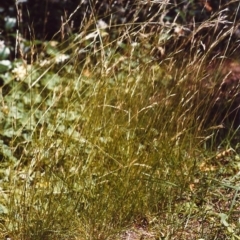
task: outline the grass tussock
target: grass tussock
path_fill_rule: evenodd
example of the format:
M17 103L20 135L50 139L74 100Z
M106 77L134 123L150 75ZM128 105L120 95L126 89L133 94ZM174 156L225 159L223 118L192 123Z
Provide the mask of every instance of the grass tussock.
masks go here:
M208 40L208 49L198 37L204 27L210 32L222 21L220 11L208 21L194 27L190 35L182 37L172 31L176 25L163 25L158 33L148 32L146 24L113 26L113 36L105 29L99 29L95 17L84 25L80 32L62 43L51 41L43 44L44 51L38 54L36 61L16 61L14 68L5 79L2 98L1 125L1 177L0 226L2 237L7 236L14 239L30 240L55 239L199 239L239 239L239 224L237 220L238 202L239 158L236 145L232 146L231 139L236 139L229 129L219 137L220 125L213 120L216 116L212 114L218 84L222 82L221 70L221 66L235 51L230 46L233 28L221 30L218 36ZM223 43L225 47L220 52L215 48Z

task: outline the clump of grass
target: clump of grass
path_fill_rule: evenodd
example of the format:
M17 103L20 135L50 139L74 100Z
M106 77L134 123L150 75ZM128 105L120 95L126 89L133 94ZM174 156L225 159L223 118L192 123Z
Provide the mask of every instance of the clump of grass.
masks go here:
M26 67L27 74L18 82L13 77L4 85L10 89L4 97L5 111L3 136L9 147L3 158L2 173L2 190L4 197L2 201L2 218L1 231L6 235L21 239L111 239L122 238L121 231L134 227L134 222L139 217L147 220L147 230L153 232L151 236L173 238L185 236L189 226L196 225L200 231L191 233L193 237L218 236L219 231L223 236L230 235L224 227L231 227L235 235L239 234L224 215L220 215L213 208L211 191L219 185L214 182L215 173L219 173L214 162L215 154L203 145L211 135L206 134L203 123L209 112L213 88L209 87L210 78L207 69L209 59L213 61L226 55L209 57L214 50L214 46L221 44L222 37L217 38L211 44L209 49L202 53L198 51L200 42L192 36L190 55L183 53L183 44L189 44L188 39L173 52L165 50L160 58L156 59L151 54L157 49L162 50L173 37L164 26L156 36L151 35L151 45L148 38L142 37L145 29L140 27L137 31L127 26L122 26L127 32L115 40L109 41L105 30L94 29L95 35L91 37L87 27L78 36L74 36L70 43L56 46L51 42L46 45L46 51L50 56L47 61L39 61ZM212 215L216 216L207 229L195 219L201 217L203 222ZM164 33L170 37L161 41L158 36ZM136 43L130 45L131 39L138 35ZM220 162L218 167L223 171L225 164ZM233 198L230 210L234 210L235 198ZM238 166L230 166L229 171L237 170ZM138 229L144 228L143 223L139 222ZM231 179L228 184L233 186L235 180ZM211 232L217 225L218 231ZM211 22L211 26L216 26L216 22ZM201 26L193 31L200 31ZM63 61L59 63L59 55ZM216 219L220 216L221 222ZM224 177L226 172L221 172Z

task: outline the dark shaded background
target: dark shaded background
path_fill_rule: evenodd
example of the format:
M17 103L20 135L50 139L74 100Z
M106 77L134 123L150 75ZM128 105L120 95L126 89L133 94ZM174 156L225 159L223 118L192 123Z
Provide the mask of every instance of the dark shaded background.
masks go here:
M17 27L27 39L33 34L37 39L46 40L52 39L54 35L56 39L60 36L55 34L59 31L63 22L65 22L78 6L80 6L78 10L71 18L69 22L69 29L73 32L78 32L82 24L94 15L96 19L102 19L109 24L111 20L111 25L117 24L139 22L145 22L149 21L154 22L158 22L161 17L158 11L162 3L158 3L158 1L138 1L122 0L110 1L104 0L100 1L82 0L31 0L25 1L19 0L17 7L22 16L19 19L20 21ZM189 1L173 0L169 2L166 10L167 14L164 18L165 21L172 21L176 18L178 23L186 25L191 24L193 20L197 23L206 20L218 10L229 9L223 13L227 16L227 20L232 21L239 18L238 2L223 0L225 1L207 1L201 0ZM7 1L1 1L0 6L1 10L0 21L0 27L3 32L2 35L5 36L8 34L4 30L4 20L7 16L16 17L17 13L15 2L14 0L9 0ZM30 35L30 28L32 32Z
M122 33L120 31L115 35L111 33L118 31L124 24L136 31L141 27L141 23L144 23L144 32L157 32L167 22L174 22L187 28L190 32L204 21L215 19L224 15L225 19L225 23L218 24L218 29L214 23L212 27L204 28L193 37L203 40L206 44L216 38L223 29L230 28L233 22L237 27L240 18L239 1L234 1L224 0L220 1L192 0L170 0L163 9L163 1L156 1L106 0L24 0L19 0L15 5L15 0L0 1L0 28L1 32L0 39L4 41L5 45L11 48L11 53L10 59L14 59L14 47L16 43L16 33L18 32L25 39L31 41L47 41L53 39L60 41L66 40L71 35L82 31L86 25L91 25L87 29L95 28L95 24L97 20L101 19L111 26L110 33L111 41ZM181 46L183 40L186 49L189 49L188 43L183 38L178 42L170 42L165 46L166 50L173 51L177 50L171 48ZM238 35L236 34L231 38L233 52L238 47L236 43L240 37L240 27ZM10 18L17 19L15 27L10 28L6 28L6 18ZM223 50L229 40L229 36L226 36L226 40L221 42L216 48ZM137 39L132 40L137 42Z

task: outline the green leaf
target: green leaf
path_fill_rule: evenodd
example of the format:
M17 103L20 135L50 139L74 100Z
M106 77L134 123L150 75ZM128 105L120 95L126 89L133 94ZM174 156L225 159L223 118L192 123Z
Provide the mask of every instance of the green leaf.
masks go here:
M8 60L1 60L0 63L0 73L3 73L11 69L12 67L12 63ZM2 55L1 53L0 57L0 59Z
M8 210L4 205L0 204L0 214L8 214Z

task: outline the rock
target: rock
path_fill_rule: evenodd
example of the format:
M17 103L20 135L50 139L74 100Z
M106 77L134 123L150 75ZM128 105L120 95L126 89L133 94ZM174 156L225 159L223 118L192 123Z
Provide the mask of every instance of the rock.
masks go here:
M236 62L228 62L224 64L224 65L221 71L221 77L223 77L223 81L221 82L220 86L217 87L215 96L215 101L213 107L213 114L218 115L216 124L223 124L227 128L237 129L240 124L240 108L239 110L240 104L240 63Z
M209 95L210 96L207 100L207 104L210 106L204 116L208 116L203 120L205 122L204 127L208 134L211 137L209 141L211 146L219 147L225 139L233 146L237 145L239 141L239 131L238 129L240 125L240 62L234 61L227 61L222 63L218 67L214 66L210 72L210 76L212 77L214 73L218 75L215 80L220 83L216 83L213 89Z

